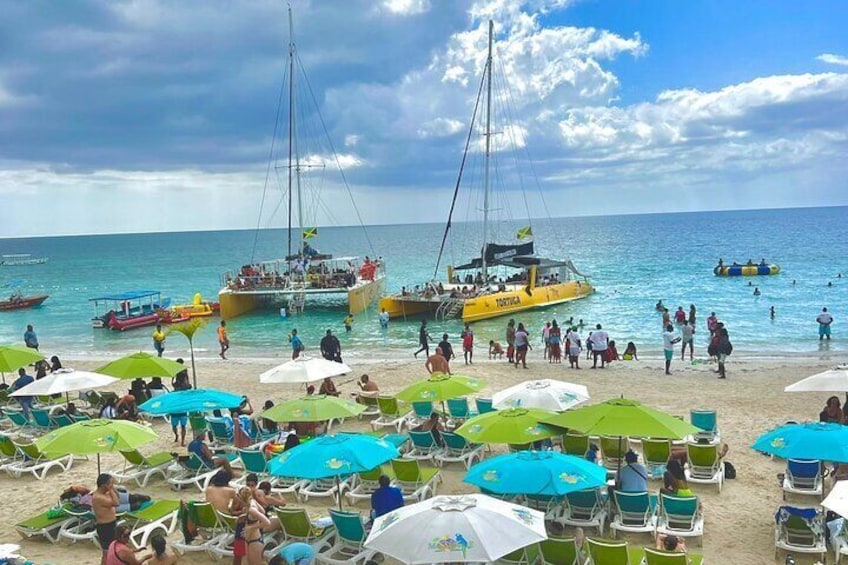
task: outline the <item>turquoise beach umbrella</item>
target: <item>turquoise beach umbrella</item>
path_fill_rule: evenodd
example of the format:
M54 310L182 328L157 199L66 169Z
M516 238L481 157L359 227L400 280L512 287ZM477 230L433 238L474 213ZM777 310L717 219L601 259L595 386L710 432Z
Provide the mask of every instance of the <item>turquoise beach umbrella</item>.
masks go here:
M157 415L196 412L205 412L218 409L229 409L239 407L244 397L227 392L211 389L193 389L189 390L170 392L150 399L139 406L139 410L148 413Z
M314 480L356 473L371 470L394 458L398 457L399 453L396 447L383 439L363 434L341 433L336 435L322 435L301 444L272 459L269 465L270 474L277 476L291 477Z
M762 435L751 445L752 449L785 459L798 459L815 460L844 463L848 462L848 426L832 423L812 422L808 423L783 425Z
M522 494L559 496L576 491L605 485L607 472L605 468L580 457L549 451L522 451L516 453L504 454L481 462L470 468L463 481L490 492L501 494Z

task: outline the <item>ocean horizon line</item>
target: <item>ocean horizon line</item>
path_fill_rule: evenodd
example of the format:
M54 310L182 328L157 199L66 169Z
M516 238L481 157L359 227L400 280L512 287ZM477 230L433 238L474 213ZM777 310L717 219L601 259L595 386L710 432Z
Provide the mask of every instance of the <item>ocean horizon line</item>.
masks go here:
M684 210L611 214L579 214L571 215L529 218L529 222L552 220L594 218L649 217L660 216L692 215L713 213L720 214L742 212L761 212L803 210L820 210L844 208L848 207L848 201L844 204L823 206L819 205L782 207L744 208L732 208L693 210ZM235 228L226 228L173 230L169 231L137 231L75 233L53 234L0 235L0 241L6 241L31 239L105 237L112 236L134 236L180 234L196 234L230 232L285 231L287 227L241 227ZM441 225L445 222L428 221L420 222L365 224L364 228L371 228L392 227L406 225L422 226L433 225ZM356 224L337 224L333 225L319 226L324 229L342 229L363 227ZM453 224L471 224L480 223L479 221L458 221ZM513 223L521 223L518 219Z

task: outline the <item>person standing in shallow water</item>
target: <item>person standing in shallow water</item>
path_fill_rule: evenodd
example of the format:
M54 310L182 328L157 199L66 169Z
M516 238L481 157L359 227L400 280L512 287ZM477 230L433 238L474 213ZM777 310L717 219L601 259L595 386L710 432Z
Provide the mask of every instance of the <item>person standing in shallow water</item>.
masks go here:
M819 325L819 336L820 342L825 336L829 341L831 338L831 329L830 327L833 321L833 317L828 311L826 307L824 307L821 313L816 320Z
M507 325L506 331L507 353L507 358L509 363L513 363L515 355L515 323L514 319L510 319Z
M517 368L520 362L524 368L527 369L526 361L526 357L528 349L533 349L529 342L529 336L522 322L519 324L514 336L515 352L515 359L514 366Z
M418 353L424 352L427 357L431 356L429 355L429 342L430 338L429 334L427 330L427 323L426 319L423 319L420 326L419 331L419 342L420 348L413 355L417 358Z

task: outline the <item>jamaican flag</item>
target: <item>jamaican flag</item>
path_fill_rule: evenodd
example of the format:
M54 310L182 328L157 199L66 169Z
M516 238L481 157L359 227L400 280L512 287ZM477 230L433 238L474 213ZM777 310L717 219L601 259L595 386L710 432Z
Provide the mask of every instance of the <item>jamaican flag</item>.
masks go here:
M310 228L304 228L303 233L303 239L307 240L317 236L318 234L318 228L316 227L312 227Z
M532 226L526 226L526 227L520 228L517 232L517 239L521 240L533 237Z

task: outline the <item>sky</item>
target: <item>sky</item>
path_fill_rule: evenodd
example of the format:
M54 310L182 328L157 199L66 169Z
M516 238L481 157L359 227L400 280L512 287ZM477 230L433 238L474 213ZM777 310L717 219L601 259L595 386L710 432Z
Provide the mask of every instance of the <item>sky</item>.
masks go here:
M484 65L488 19L495 21L495 69L507 94L492 142L503 207L515 208L513 216L561 216L834 205L848 205L848 3L837 0L721 2L701 0L293 0L292 7L298 59L296 107L305 137L325 140L297 146L304 163L323 165L303 172L304 184L325 203L307 200L306 223L316 225L439 222L446 218ZM286 123L276 119L281 88L287 88L289 27L284 0L70 0L66 2L0 0L0 197L0 238L62 234L284 227L284 209ZM520 154L528 163L535 199L522 199L505 157ZM479 156L483 138L476 131L471 137L472 153ZM344 177L326 172L336 160L343 165ZM465 200L467 218L480 202Z

